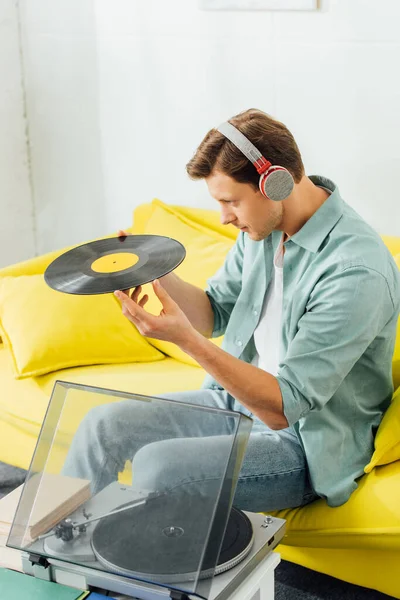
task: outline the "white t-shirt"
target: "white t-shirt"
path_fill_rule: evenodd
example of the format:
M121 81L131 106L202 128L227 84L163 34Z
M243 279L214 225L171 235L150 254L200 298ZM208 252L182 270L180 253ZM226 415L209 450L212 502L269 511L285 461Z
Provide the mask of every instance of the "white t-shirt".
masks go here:
M271 280L267 290L265 296L259 322L254 332L254 340L257 353L253 359L252 364L276 376L278 372L282 319L283 287L283 262L284 258L283 239L283 234L281 240L274 257L274 267Z

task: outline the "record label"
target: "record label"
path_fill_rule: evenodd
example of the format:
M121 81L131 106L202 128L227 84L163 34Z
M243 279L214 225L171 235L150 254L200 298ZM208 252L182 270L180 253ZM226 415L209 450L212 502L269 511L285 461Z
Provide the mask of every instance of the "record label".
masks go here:
M132 267L138 262L139 258L136 254L123 252L119 253L111 253L102 257L97 259L92 263L91 268L94 272L99 273L115 273Z

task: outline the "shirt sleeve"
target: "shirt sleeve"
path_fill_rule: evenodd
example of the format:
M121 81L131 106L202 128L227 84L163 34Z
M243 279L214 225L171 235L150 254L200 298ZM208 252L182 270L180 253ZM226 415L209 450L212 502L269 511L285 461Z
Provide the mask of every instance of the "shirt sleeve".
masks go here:
M224 263L214 276L207 281L206 291L214 313L214 325L212 337L217 337L224 334L232 311L242 288L242 275L244 251L244 234L240 233L235 244L228 253Z
M277 378L281 390L285 415L290 426L312 410L320 410L334 394L354 365L364 353L375 338L396 312L386 279L378 272L363 266L353 266L322 278L315 287L310 297L304 314L298 323L298 331L289 346L284 362L280 366Z

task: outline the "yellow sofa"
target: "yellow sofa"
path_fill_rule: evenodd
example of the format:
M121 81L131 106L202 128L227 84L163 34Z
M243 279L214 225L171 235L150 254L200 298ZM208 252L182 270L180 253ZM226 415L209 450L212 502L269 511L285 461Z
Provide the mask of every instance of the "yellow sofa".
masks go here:
M84 301L64 294L46 292L42 275L46 267L62 251L58 251L0 270L0 461L27 469L32 455L54 382L58 379L125 391L149 394L199 388L205 373L192 360L171 344L141 338L136 329L125 330L131 324L119 322L120 312L113 295L109 295L101 309L101 328L93 328L89 317L97 318L92 299ZM377 433L374 455L350 500L339 508L329 508L322 499L302 508L280 511L276 514L287 520L287 534L278 550L284 558L323 573L400 598L400 585L397 573L400 555L400 330L393 360L394 385L398 389ZM151 233L173 237L182 241L187 250L187 257L176 271L185 279L200 286L222 263L237 234L234 228L221 226L217 212L166 205L155 200L136 209L131 230L134 234ZM400 238L383 239L396 259L400 259ZM158 311L157 300L152 295L148 306L151 311ZM113 340L111 347L104 345L110 335Z

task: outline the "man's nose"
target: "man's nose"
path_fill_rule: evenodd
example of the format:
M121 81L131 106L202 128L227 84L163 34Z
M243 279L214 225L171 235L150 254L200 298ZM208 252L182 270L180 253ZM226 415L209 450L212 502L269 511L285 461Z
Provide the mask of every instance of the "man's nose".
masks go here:
M222 225L227 225L231 223L235 220L235 216L233 214L229 209L229 207L222 207L221 210L220 221Z

